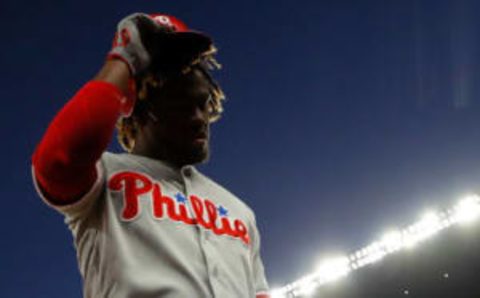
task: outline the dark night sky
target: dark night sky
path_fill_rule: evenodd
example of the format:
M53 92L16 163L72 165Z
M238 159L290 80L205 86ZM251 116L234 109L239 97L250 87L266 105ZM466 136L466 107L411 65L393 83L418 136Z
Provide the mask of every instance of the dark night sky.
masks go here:
M212 160L201 169L247 202L256 212L263 243L262 254L271 286L283 285L310 271L316 259L331 252L349 252L370 242L386 228L410 224L424 209L448 207L459 195L480 189L480 39L480 2L463 0L331 1L80 1L4 1L0 4L2 89L2 165L6 171L2 180L0 280L1 297L81 297L81 285L71 236L60 215L44 205L34 192L30 175L30 156L53 115L100 67L109 48L116 24L122 17L136 11L168 13L179 17L192 27L208 33L214 38L219 49L218 59L225 67L217 76L228 96L225 116L213 128ZM118 144L112 143L111 150L119 151Z

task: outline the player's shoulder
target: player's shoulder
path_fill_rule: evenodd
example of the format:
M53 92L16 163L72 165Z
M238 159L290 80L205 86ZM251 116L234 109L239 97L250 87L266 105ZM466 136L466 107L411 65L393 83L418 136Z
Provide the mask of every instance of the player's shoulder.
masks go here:
M144 156L127 153L117 153L106 151L102 154L101 159L103 163L104 167L106 167L108 173L112 173L125 170L142 172L146 174L151 174L160 173L171 172L171 169L164 163L158 160L152 159Z
M105 169L105 174L109 175L111 173L126 169L127 168L132 168L131 164L132 162L130 158L129 159L129 154L123 153L117 153L106 151L101 155L101 160L102 164Z
M117 153L108 151L104 151L101 157L102 161L107 162L127 162L128 160L128 154L124 153Z

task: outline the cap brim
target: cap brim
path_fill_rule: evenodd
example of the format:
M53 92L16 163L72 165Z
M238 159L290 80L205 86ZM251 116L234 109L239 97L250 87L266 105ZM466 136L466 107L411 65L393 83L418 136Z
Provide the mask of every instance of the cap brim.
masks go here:
M213 43L212 39L208 36L202 33L193 31L189 31L185 32L175 32L171 34L172 40L179 49L187 51L187 52L192 51L192 53L198 54L206 51L210 49L210 48Z
M164 35L162 50L162 55L166 58L158 61L160 62L156 65L152 66L152 68L167 76L178 72L191 64L204 53L210 50L213 44L212 39L206 35L198 32L188 31L182 32L168 32L168 34Z

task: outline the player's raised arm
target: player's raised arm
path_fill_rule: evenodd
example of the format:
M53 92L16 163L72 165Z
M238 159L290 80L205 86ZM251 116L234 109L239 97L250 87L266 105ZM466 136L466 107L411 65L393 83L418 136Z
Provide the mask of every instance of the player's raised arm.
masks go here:
M131 113L135 102L134 83L135 76L147 70L155 60L154 56L158 54L158 45L161 40L156 38L161 30L165 30L148 15L136 13L125 18L119 23L115 36L112 50L109 54L106 62L94 79L86 83L59 112L50 124L45 134L35 150L32 159L34 178L40 192L51 203L58 205L68 205L78 200L88 193L100 178L101 174L96 168L96 164L107 147L111 139L118 118Z

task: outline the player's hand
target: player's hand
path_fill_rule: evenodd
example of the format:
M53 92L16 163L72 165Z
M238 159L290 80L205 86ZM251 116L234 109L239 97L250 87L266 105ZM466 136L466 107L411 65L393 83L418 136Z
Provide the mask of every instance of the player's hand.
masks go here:
M135 13L126 17L119 22L113 43L113 47L109 53L108 58L119 59L123 60L128 66L132 75L136 76L147 70L154 61L156 57L160 55L160 47L168 29L168 28L160 25L152 19L149 15L142 13Z

